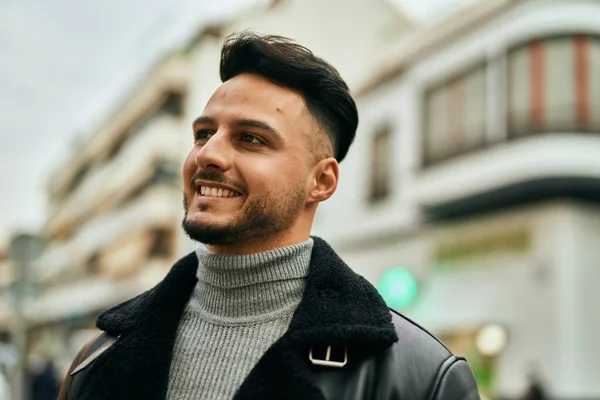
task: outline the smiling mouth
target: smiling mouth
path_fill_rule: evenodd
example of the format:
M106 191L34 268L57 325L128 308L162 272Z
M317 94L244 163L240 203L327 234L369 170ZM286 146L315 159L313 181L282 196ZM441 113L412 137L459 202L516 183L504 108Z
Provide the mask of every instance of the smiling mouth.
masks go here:
M238 197L242 195L238 192L228 189L226 189L204 185L202 185L197 188L197 193L204 197L228 198Z

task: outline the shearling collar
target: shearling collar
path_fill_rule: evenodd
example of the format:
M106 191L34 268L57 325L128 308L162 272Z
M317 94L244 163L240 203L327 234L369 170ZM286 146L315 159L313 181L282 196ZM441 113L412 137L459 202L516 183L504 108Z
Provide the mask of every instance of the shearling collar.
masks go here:
M315 345L343 345L376 351L390 346L398 340L388 308L371 284L351 270L321 238L313 237L314 245L304 294L287 331L263 356L239 389L235 399L280 398L284 392L287 398L323 398L315 385L310 382L310 365L307 361L307 349ZM119 340L94 363L82 388L81 399L109 398L114 399L165 399L172 352L180 317L196 283L197 258L193 252L177 262L161 283L144 294L110 309L101 314L97 322L98 327L113 336L120 336Z

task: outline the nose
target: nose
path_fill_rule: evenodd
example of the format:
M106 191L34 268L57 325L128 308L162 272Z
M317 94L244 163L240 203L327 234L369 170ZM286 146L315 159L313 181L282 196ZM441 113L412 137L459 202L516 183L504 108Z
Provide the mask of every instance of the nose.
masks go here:
M232 162L233 150L230 142L228 139L226 134L222 132L216 132L199 148L195 155L194 161L198 167L205 169L216 168L224 171L230 169Z

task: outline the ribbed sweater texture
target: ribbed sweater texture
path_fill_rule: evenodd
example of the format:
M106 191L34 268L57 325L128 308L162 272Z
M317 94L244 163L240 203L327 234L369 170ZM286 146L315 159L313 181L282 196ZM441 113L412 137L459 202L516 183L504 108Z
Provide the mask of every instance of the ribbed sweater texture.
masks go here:
M197 275L198 282L182 316L175 341L167 395L168 400L194 400L198 399L217 400L231 399L247 375L270 346L284 334L302 297L314 242L310 239L302 243L261 253L242 255L224 255L211 252L203 245L199 245L196 250L199 262Z

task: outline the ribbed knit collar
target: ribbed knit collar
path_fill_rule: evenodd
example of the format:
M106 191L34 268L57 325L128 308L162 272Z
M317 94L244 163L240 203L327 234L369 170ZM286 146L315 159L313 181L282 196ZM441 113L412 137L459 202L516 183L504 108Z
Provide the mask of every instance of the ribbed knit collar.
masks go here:
M197 273L198 283L188 304L188 309L200 313L211 322L223 324L241 324L254 323L276 318L295 309L301 300L309 268L313 242L312 238L304 242L290 246L260 253L244 255L224 255L211 252L203 245L197 246L196 253L199 261Z

